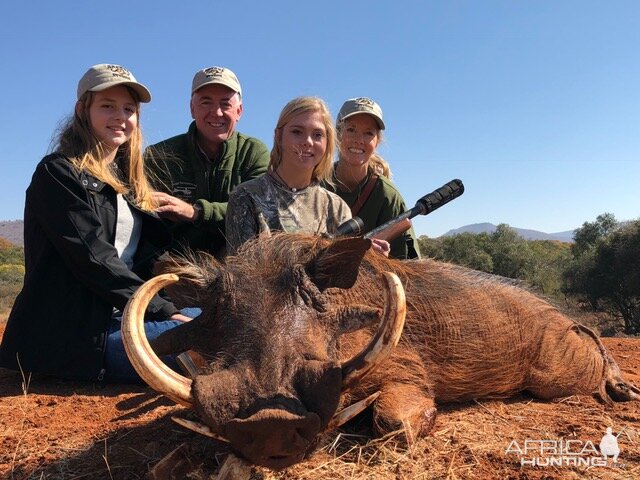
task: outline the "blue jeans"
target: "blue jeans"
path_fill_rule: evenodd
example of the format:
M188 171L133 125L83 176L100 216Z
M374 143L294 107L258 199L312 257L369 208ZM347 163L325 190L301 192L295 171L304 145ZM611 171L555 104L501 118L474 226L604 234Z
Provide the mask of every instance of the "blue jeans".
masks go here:
M109 382L118 383L144 383L132 366L126 353L122 339L121 332L121 316L114 316L111 323L108 334L105 351L105 380ZM163 321L152 321L144 322L145 333L148 340L151 341L156 338L162 333L183 323L177 320L167 320ZM178 353L161 357L162 361L173 370L179 373L184 374L179 368L175 358ZM201 308L191 307L180 310L182 314L191 318L198 316L201 312Z

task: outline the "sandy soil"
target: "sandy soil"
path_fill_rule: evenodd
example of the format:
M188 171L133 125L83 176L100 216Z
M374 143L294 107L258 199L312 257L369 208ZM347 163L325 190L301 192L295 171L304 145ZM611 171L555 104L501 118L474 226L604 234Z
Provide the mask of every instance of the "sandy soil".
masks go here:
M522 396L504 401L481 401L463 405L441 406L432 436L421 440L409 451L400 447L393 436L372 440L365 418L341 431L321 437L318 451L304 463L278 473L255 468L250 478L261 479L526 479L576 479L580 478L625 479L640 478L640 401L606 406L587 396L572 397L553 402L544 402ZM228 453L223 445L185 430L170 420L172 415L189 416L188 412L142 386L99 386L35 376L27 384L19 373L0 369L0 479L146 479L158 461L184 442L191 463L178 475L183 478L212 479ZM523 466L514 441L524 450L526 440L573 440L571 450L588 449L581 457L592 463L589 442L596 448L609 425L618 437L620 455L616 464L610 461L607 466ZM609 338L604 340L628 379L640 386L640 339ZM527 458L537 456L529 451Z

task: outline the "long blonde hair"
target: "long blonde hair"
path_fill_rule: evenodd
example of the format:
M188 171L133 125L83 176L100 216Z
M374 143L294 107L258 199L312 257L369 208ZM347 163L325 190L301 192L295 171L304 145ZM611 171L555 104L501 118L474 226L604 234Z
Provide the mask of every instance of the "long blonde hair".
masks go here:
M281 145L282 137L282 128L297 115L309 112L317 112L321 114L322 122L326 131L327 141L327 145L325 153L321 160L312 172L312 182L330 181L332 175L333 167L332 163L336 147L336 133L331 114L328 107L324 101L317 97L307 97L297 97L287 103L281 112L274 133L274 141L270 156L269 169L275 171L280 164L282 157L282 149Z
M137 205L144 210L151 211L157 206L151 197L151 188L145 173L144 161L142 153L143 141L140 125L140 103L138 94L131 88L127 86L128 91L136 103L137 124L129 140L119 147L117 154L123 161L124 178L120 178L114 171L111 165L101 161L105 154L105 147L95 134L91 126L89 118L89 109L95 97L95 92L86 91L79 100L73 115L61 129L55 151L66 156L78 170L83 170L112 187L117 192L121 194L130 194Z
M382 157L378 153L373 153L369 160L368 168L369 172L379 175L382 175L390 179L392 178L392 174L388 162Z

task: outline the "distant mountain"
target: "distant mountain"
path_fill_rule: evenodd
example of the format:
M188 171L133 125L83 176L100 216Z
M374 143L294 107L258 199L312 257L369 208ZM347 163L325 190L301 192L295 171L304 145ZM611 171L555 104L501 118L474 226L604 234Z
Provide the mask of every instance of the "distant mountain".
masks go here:
M573 242L573 238L574 230L552 233L547 233L529 229L525 229L509 226L514 230L523 238L526 240L555 240L565 242ZM480 223L463 226L459 228L450 230L442 236L451 236L462 233L471 233L475 234L484 233L492 233L496 231L497 226L491 223Z
M15 245L19 246L23 246L23 220L14 220L12 221L0 221L0 237L1 237Z

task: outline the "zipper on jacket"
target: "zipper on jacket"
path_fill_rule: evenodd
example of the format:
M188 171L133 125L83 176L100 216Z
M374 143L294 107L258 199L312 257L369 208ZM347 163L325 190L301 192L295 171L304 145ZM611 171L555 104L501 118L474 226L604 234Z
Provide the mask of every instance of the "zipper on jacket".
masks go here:
M99 373L97 379L100 383L101 382L104 380L106 372L106 369L104 368L102 368Z

